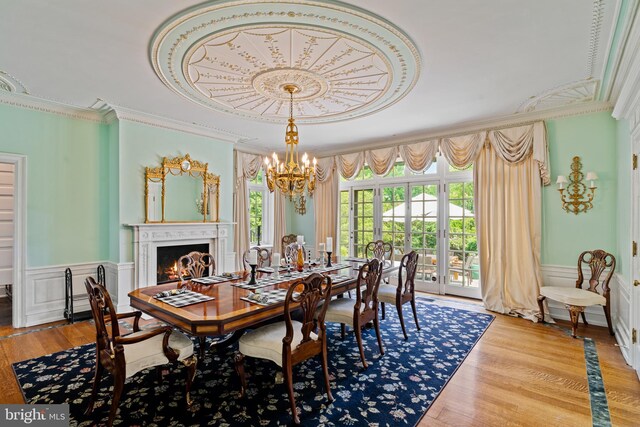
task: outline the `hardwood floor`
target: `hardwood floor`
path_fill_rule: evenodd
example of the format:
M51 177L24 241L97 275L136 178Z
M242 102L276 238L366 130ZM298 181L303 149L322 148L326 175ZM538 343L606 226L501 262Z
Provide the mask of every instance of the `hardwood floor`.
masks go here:
M498 315L495 320L461 366L421 421L418 426L588 426L592 425L583 340L571 338L566 332L554 326L534 324L527 320ZM94 341L95 329L91 323L84 321L73 325L53 324L59 326L27 333L23 330L0 327L0 359L0 403L23 403L23 399L11 367L12 363ZM634 371L626 365L614 341L605 328L581 325L578 332L595 340L613 426L640 425L640 383ZM464 300L448 298L437 298L441 303L465 309L485 312L482 307ZM560 326L569 329L568 322L561 322ZM409 334L415 331L409 321Z

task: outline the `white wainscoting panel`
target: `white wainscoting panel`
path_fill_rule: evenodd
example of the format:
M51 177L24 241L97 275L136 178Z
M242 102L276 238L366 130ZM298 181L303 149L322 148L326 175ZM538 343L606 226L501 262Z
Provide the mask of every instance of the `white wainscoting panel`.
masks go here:
M578 276L577 267L573 267L553 265L542 265L543 286L556 286L575 287ZM606 318L602 306L592 306L585 309L587 321L591 324L602 326L607 326ZM555 319L570 320L569 312L562 303L547 298L547 300L551 316ZM590 270L583 270L584 277L588 280L590 274ZM617 288L614 275L610 284L613 289ZM612 308L612 319L615 319L615 304Z
M626 281L624 277L616 273L614 276L616 286L612 286L611 296L612 308L612 320L616 339L625 360L628 364L632 365L631 354L631 344L630 339L632 326L631 311L631 284Z
M84 284L85 279L90 276L97 277L97 268L100 264L104 265L107 287L116 304L120 282L126 283L130 288L133 276L133 263L92 262L86 263L32 268L28 268L26 272L25 304L26 326L32 326L64 319L63 311L65 304L65 285L64 272L67 267L71 268L73 280L73 295L87 296ZM88 299L84 298L74 301L74 312L90 310ZM128 309L128 298L125 298L126 305ZM116 310L121 311L118 305Z

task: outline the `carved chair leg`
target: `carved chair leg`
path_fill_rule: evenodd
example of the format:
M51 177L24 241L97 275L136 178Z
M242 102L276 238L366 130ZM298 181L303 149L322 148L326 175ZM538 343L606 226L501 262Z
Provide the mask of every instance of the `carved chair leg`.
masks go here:
M544 301L546 298L545 296L541 295L539 295L538 298L537 297L540 313L540 321L541 323L545 323L544 306Z
M412 310L417 330L420 330L417 313L415 299L415 295L413 295L410 303L411 303Z
M283 372L284 374L291 407L293 420L296 425L299 425L300 423L296 407L295 398L293 387L292 372L292 367L290 359L284 368L283 366Z
M584 324L588 326L588 321L587 323L585 312L583 312L585 311L581 312L581 316Z
M244 354L237 352L234 360L235 364L235 368L240 380L241 389L240 390L240 397L244 397L247 385L246 384L246 378L244 368Z
M572 338L576 338L579 317L580 313L584 310L584 307L579 306L569 305L568 304L564 306L569 310L572 326Z
M101 363L97 359L96 366L91 395L90 399L89 404L85 412L85 415L89 415L93 412L95 400L104 369Z
M122 372L118 372L114 377L114 389L112 399L112 403L110 411L107 426L111 427L115 418L118 408L119 401L121 397L124 388L125 378L125 374Z
M344 340L346 332L346 325L343 323L341 323L341 339Z
M608 305L604 305L603 307L610 335L614 337L615 333L612 327L611 317L610 310L610 306Z
M190 392L193 381L195 377L197 365L197 358L194 354L191 357L187 358L182 361L186 369L186 393L185 398L187 407L190 408L192 404L192 400L190 396Z
M382 318L384 321L385 317L385 304L386 303L382 302L381 303Z
M330 382L328 370L328 365L327 344L326 340L325 338L321 355L321 360L323 371L327 396L330 403L334 401L331 391L330 386Z
M402 309L402 303L400 302L401 303L396 302L396 307L403 334L406 341L408 339L408 335L407 335L405 326L404 321Z
M366 369L368 366L366 362L363 347L362 337L361 333L361 329L360 325L354 325L354 330L356 339L359 349L360 355L363 365L364 368Z
M376 314L373 321L377 337L377 339L381 355L384 355L384 351L379 326L379 320ZM404 330L404 325L403 328ZM406 332L405 335L406 337Z

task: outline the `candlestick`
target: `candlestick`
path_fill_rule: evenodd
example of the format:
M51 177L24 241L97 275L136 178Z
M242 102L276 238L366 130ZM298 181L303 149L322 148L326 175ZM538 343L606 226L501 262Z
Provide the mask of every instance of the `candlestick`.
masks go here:
M257 283L255 277L256 273L256 269L257 265L253 264L250 264L251 271L251 275L250 280L248 283L248 285L254 285Z
M327 253L331 253L332 251L333 242L332 237L327 237L326 242L326 251Z
M332 253L330 250L325 251L327 252L328 258L327 262L326 267L332 267L331 261L331 257Z
M272 259L272 268L274 269L273 276L277 278L278 276L279 278L280 257L280 253L274 253Z
M321 252L325 251L325 244L324 242L320 242L318 247L318 251Z

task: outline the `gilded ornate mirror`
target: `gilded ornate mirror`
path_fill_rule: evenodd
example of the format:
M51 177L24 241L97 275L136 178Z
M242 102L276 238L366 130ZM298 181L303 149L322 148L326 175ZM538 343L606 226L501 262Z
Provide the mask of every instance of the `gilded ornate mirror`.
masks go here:
M183 157L168 158L164 157L160 166L145 168L145 223L163 222L219 222L219 176L209 172L207 163L203 163L193 159L187 154Z

